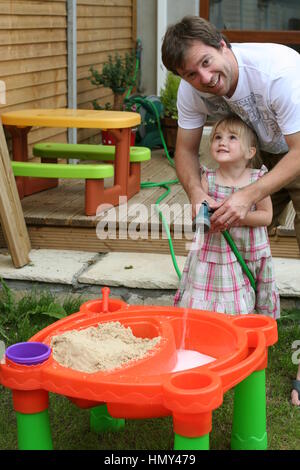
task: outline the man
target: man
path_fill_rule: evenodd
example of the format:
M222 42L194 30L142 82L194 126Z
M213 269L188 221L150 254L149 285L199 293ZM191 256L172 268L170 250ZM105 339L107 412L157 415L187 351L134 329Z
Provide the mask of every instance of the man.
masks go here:
M182 77L178 95L178 134L175 160L178 176L192 203L194 212L196 204L201 203L204 197L199 185L200 177L198 169L198 151L204 125L208 114L217 118L232 113L237 114L254 129L259 139L262 161L271 171L255 183L246 187L226 200L212 217L211 221L216 229L221 230L242 221L252 204L271 194L273 195L274 223L291 198L296 211L295 227L300 248L300 178L296 178L300 175L300 55L293 50L282 45L249 43L231 45L223 35L210 23L199 17L185 17L178 23L169 27L165 35L162 47L162 60L167 69Z
M250 43L232 44L209 22L199 17L188 16L167 29L162 46L162 59L165 67L182 78L178 93L177 103L178 109L178 131L175 157L176 171L192 205L192 214L196 216L196 208L205 198L213 208L217 209L211 217L211 227L215 230L223 230L242 223L251 206L271 194L273 205L273 226L278 225L278 218L291 199L296 212L295 227L298 244L300 249L300 55L295 51L285 46L276 44ZM211 115L217 118L233 113L238 115L256 132L260 147L261 160L270 171L257 181L236 192L220 204L205 195L200 186L200 177L198 155L203 128L207 117ZM298 397L294 388L292 396L293 403L298 405Z

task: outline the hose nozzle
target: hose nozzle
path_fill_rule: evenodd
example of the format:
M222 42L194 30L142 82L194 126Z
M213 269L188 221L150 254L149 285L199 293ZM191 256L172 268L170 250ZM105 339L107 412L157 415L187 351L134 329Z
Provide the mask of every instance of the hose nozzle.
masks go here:
M204 233L208 232L210 228L210 217L212 213L212 210L211 210L207 201L204 201L201 205L197 215L196 216L193 221L192 227L193 231L197 230L200 225L200 227L202 226L204 230L203 229Z

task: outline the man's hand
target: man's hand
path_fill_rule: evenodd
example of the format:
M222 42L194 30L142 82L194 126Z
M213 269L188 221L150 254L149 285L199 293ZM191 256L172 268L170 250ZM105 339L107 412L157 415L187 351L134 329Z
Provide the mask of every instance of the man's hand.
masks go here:
M243 218L245 218L253 203L249 196L248 192L244 189L238 191L227 198L224 201L220 206L213 214L210 219L211 223L211 230L215 232L227 230L229 228L233 226L242 225Z
M215 209L219 207L221 203L218 203L204 192L200 189L199 191L195 191L191 196L191 200L190 200L192 207L192 219L194 219L198 213L200 209L201 204L205 201L206 201L211 209Z

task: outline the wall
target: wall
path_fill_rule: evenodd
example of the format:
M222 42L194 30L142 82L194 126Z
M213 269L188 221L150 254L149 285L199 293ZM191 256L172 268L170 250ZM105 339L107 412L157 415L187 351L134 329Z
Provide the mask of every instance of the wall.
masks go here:
M141 39L142 43L141 72L141 85L140 89L141 93L146 95L155 94L156 86L156 69L157 65L156 54L156 15L157 9L156 4L156 0L137 0L137 37Z
M157 46L161 44L162 36L158 37L157 26L157 15L159 15L159 5L166 6L166 23L162 35L163 35L168 25L176 22L184 16L188 14L195 15L199 15L199 0L137 0L137 35L142 41L142 63L141 90L145 95L156 94L160 86L157 82L158 76L157 69L158 65L156 61L160 61L160 57L157 53Z

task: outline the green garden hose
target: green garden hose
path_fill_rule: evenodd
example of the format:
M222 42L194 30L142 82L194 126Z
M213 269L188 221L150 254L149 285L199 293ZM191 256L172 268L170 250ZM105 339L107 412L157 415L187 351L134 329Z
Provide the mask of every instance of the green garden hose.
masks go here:
M178 266L176 258L174 251L170 232L169 227L159 207L160 202L169 195L171 190L170 186L175 184L179 184L179 180L177 178L169 181L164 181L156 183L148 182L141 182L141 188L161 187L165 189L165 193L164 193L157 199L155 203L155 207L161 220L167 235L168 242L173 265L179 279L181 279L181 272ZM175 165L169 154L165 141L162 130L160 121L160 117L158 113L157 109L152 102L144 98L137 97L133 99L138 103L142 104L146 102L152 109L155 115L161 139L165 153L169 162L172 167L175 167Z
M141 183L141 188L157 187L161 187L166 189L166 191L163 195L159 197L155 204L168 238L168 242L172 259L173 265L175 269L178 276L179 280L181 279L181 273L178 266L175 255L172 242L171 237L170 231L168 225L165 220L162 213L159 208L159 203L170 193L170 189L169 185L178 184L180 180L176 179L174 180L157 183ZM253 276L246 264L234 242L231 236L227 230L222 233L227 242L234 253L243 270L247 276L253 289L256 290L256 284ZM148 103L152 108L155 114L157 121L158 127L165 152L169 162L173 167L175 166L173 161L169 155L164 138L161 127L160 122L160 118L156 108L152 102L148 101ZM139 97L139 102L145 101L147 100Z
M169 228L167 223L164 218L162 213L159 207L160 202L170 193L170 185L176 184L180 183L178 179L169 181L165 181L158 183L153 183L149 182L141 183L141 188L158 187L164 188L166 191L163 195L159 197L155 203L159 216L161 219L168 238L168 242L172 259L173 265L180 281L181 277L181 273L177 263L174 251ZM253 289L256 290L256 284L253 276L246 264L228 231L225 230L222 234L231 248L235 255L243 270L247 276ZM157 122L159 131L165 152L169 162L173 167L175 166L173 161L169 155L168 150L166 145L161 127L160 121L160 117L156 108L152 102L148 101L144 98L139 97L134 99L141 104L146 101L149 106L151 106L156 117Z
M155 203L155 207L161 220L167 235L168 242L173 265L180 281L181 277L181 272L178 266L176 258L174 251L170 232L169 227L159 207L160 202L166 197L168 196L171 190L170 185L178 184L178 179L168 181L156 183L151 182L147 182L141 183L141 188L145 188L160 187L165 189L166 191L157 199Z
M179 279L181 279L181 272L178 266L176 258L173 247L172 240L170 232L169 227L159 207L160 202L169 195L171 190L170 186L179 183L179 179L174 179L174 180L158 182L141 182L141 188L143 189L157 187L164 188L165 192L157 199L155 203L155 207L164 227L167 237L171 256L173 265ZM135 97L130 97L133 87L132 85L126 93L125 102L130 102L136 104L144 105L148 105L152 110L155 116L159 132L165 153L169 162L172 167L175 167L174 163L169 154L165 141L162 130L160 121L160 117L157 109L151 101L139 96ZM138 39L136 51L136 65L134 75L136 79L140 64L141 44Z
M179 179L174 179L174 180L158 182L141 182L141 188L147 188L160 187L165 189L165 192L156 200L155 205L156 209L164 227L167 237L172 261L179 280L181 279L181 272L177 263L174 251L169 227L159 207L160 202L166 197L168 196L171 190L170 186L174 184L179 184ZM161 126L160 117L157 109L151 101L141 97L129 97L133 87L130 87L127 92L125 99L127 101L143 105L145 103L150 106L155 116L159 132L165 153L169 162L172 167L176 167L170 156L166 145ZM253 276L237 248L231 236L226 229L222 234L234 253L243 270L247 276L253 289L256 290L256 284ZM136 79L140 64L141 44L139 40L137 41L136 56L136 65L134 75Z
M242 257L238 249L231 236L227 230L226 230L222 232L222 234L231 248L240 264L243 271L244 271L248 278L252 287L256 292L256 284L253 275L249 269L246 263Z

